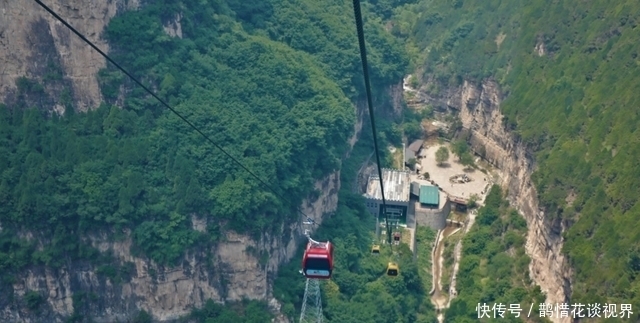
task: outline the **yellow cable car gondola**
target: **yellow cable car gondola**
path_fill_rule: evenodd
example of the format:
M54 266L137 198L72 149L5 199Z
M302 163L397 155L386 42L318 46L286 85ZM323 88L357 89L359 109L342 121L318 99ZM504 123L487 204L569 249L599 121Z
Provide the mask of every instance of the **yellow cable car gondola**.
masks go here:
M378 245L373 245L371 251L372 254L380 254L380 246Z
M387 271L386 272L388 276L398 276L399 272L399 267L397 263L393 262L389 262L387 267Z

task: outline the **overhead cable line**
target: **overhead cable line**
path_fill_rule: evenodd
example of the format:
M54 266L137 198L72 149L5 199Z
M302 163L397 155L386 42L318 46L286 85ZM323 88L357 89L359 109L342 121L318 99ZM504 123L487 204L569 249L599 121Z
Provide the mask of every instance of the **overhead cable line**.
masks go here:
M163 100L159 97L111 58L90 41L51 9L39 0L33 0L36 2L90 46L94 49L101 55L125 74L133 81L161 103L164 106L186 123L215 147L240 167L254 177L259 182L273 192L278 197L282 200L290 203L290 201L282 195L239 161L231 155L209 137ZM308 219L309 217L296 206L297 211Z
M383 180L377 140L375 122L370 83L366 50L361 11L360 0L353 0L354 13L355 17L361 58L363 69L368 107L369 113L371 121L377 165L377 169L379 178L384 213L387 229L387 235L388 243L391 244L391 234L390 225L387 212L386 201L384 191Z

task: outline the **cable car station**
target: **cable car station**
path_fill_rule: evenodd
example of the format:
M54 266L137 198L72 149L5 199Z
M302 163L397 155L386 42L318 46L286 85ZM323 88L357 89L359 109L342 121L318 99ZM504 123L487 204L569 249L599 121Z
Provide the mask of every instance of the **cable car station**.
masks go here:
M383 169L382 172L386 201L387 210L389 218L389 222L402 226L406 225L409 208L410 198L410 185L409 172L390 169ZM382 192L380 188L380 179L376 174L369 177L367 185L367 190L364 195L366 199L366 208L372 215L376 217L376 222L380 222L379 220L385 218L382 202Z

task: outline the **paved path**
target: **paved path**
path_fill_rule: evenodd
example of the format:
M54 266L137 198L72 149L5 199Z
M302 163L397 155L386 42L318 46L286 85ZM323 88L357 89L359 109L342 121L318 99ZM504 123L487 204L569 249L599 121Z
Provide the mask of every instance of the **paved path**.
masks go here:
M489 182L489 176L478 170L473 169L465 171L463 166L457 162L457 157L450 152L450 157L442 166L438 166L435 157L435 152L442 146L438 144L425 148L425 157L421 159L422 171L429 173L431 179L437 184L446 192L451 195L467 198L476 193L483 200L483 191ZM473 181L462 184L453 184L448 180L452 176L460 174L466 174ZM441 145L450 149L449 143Z
M443 257L444 245L444 241L451 235L459 230L459 227L452 225L448 225L442 233L442 237L438 243L434 257L432 261L432 266L434 266L433 277L434 292L431 298L435 306L436 310L446 308L447 302L448 301L446 296L442 294L441 287L441 280L442 272L444 261Z
M410 238L409 244L410 250L415 254L414 246L415 238L415 229L407 226L406 231L409 231L409 240Z

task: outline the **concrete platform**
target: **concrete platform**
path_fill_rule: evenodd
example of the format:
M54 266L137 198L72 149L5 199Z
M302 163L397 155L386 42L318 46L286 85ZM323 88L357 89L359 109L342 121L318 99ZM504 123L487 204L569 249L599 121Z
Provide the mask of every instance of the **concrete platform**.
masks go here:
M463 166L457 161L458 159L451 151L449 144L446 143L442 145L438 144L425 148L425 157L419 160L422 167L422 172L428 172L431 180L440 186L447 194L467 198L476 193L480 198L482 202L487 192L485 190L488 186L490 182L490 176L476 169L469 169L465 170ZM438 166L435 157L435 152L442 146L447 147L450 151L450 158L442 166ZM449 177L465 173L473 181L466 183L458 183L454 184L449 181Z

